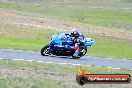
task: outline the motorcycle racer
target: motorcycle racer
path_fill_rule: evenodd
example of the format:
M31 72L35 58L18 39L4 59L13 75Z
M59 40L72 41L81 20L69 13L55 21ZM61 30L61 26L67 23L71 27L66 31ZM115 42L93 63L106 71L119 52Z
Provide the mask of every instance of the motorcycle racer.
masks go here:
M77 59L83 56L87 53L87 48L88 46L92 46L94 42L95 41L91 40L93 39L86 36L84 36L80 33L78 31L75 27L71 32L67 33L65 32L61 32L54 35L52 35L51 39L49 43L50 44L45 45L41 50L41 55L46 56L52 55L61 56L72 56L72 58Z
M76 43L77 42L79 42L78 39L82 39L80 40L81 42L84 38L83 34L78 32L78 29L76 28L74 28L70 34L70 35L72 39L72 41Z
M80 49L79 45L80 43L83 44L84 37L82 33L79 33L77 28L73 28L73 30L67 35L71 37L71 41L73 42L72 48L70 49L75 50L75 54L74 55L75 57L78 56L79 52L80 54L79 50L80 52L79 48ZM66 44L66 48L68 48L70 45L68 47ZM78 45L78 43L79 43L79 44Z

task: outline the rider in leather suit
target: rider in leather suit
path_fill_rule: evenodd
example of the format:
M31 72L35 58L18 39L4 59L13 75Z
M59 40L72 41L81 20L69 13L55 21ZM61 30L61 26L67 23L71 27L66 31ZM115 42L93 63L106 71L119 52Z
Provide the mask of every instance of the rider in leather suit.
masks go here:
M79 33L77 29L75 27L74 29L70 34L71 37L73 42L75 43L83 41L84 37L82 33ZM79 40L79 41L78 42L78 40Z

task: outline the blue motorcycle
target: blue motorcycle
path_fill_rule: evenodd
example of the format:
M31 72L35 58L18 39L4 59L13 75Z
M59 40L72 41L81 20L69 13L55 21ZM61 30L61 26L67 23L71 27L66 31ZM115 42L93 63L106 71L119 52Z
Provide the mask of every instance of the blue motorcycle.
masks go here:
M72 41L71 35L70 37L68 34L62 33L60 31L60 33L53 35L49 44L45 46L41 49L41 55L46 56L52 55L61 56L72 56L72 58L77 59L83 56L87 53L87 48L88 46L92 46L94 42L92 38L89 38L86 36L83 37L83 41L82 42L82 37L78 38L77 37L76 43Z

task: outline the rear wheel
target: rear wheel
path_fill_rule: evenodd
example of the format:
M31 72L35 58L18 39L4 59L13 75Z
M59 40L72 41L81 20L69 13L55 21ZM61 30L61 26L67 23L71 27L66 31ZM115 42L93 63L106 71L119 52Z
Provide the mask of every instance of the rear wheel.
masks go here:
M46 56L50 55L49 54L49 45L44 46L41 50L41 55Z

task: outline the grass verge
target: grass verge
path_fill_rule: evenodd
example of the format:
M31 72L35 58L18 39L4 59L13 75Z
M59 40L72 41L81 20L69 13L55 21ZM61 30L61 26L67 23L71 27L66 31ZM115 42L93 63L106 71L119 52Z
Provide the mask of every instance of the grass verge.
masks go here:
M77 71L78 66L73 66L69 64L65 65L51 64L42 63L34 62L22 61L4 60L0 60L0 84L1 88L11 88L9 87L16 88L54 88L87 88L88 86L91 88L111 88L130 88L132 87L132 83L128 84L87 84L83 86L79 86L76 82L75 78ZM86 73L95 74L128 74L132 75L132 71L124 69L122 70L116 70L104 67L85 66L84 66L84 69L88 72Z
M56 31L46 28L28 27L29 25L25 26L19 25L10 24L12 23L10 21L14 22L15 21L19 23L20 20L21 23L24 19L25 20L23 23L27 22L27 23L31 24L32 22L35 24L37 23L33 21L33 20L26 20L27 18L22 17L25 15L39 17L48 17L46 18L52 17L56 19L61 20L65 22L69 22L69 24L93 25L97 28L99 28L98 26L110 28L124 29L130 34L123 34L126 35L131 35L131 31L129 32L128 30L132 28L131 21L132 16L131 15L131 10L108 9L104 8L103 9L85 8L90 4L88 3L84 3L82 2L81 4L77 3L62 3L64 2L58 3L60 2L52 3L48 3L48 2L40 4L36 3L30 4L32 3L14 3L0 2L0 8L2 12L6 12L6 16L2 14L1 13L2 16L0 18L1 22L0 27L0 48L7 48L18 49L27 50L40 51L41 48L48 43L52 34L56 33ZM107 36L103 35L103 36L95 34L91 34L90 36L95 39L95 45L91 47L88 48L88 55L95 56L103 57L118 58L132 59L132 53L131 55L132 49L132 42L130 42L124 39ZM44 25L47 23L41 24L43 22L38 22L42 25ZM14 13L12 17L9 13L13 13ZM10 19L14 17L14 18L15 19L11 20ZM89 36L90 35L86 33L86 35L88 35ZM17 19L19 18L19 22ZM5 11L10 12L8 13ZM58 24L53 25L54 26Z
M123 9L119 9L120 7L115 5L115 8L111 8L113 7L112 5L108 7L112 7L109 9L107 6L101 9L100 8L96 8L96 6L105 6L100 4L102 3L95 5L92 6L94 7L89 7L89 5L91 6L87 1L87 4L84 0L84 2L80 4L73 2L69 3L61 2L61 4L54 3L50 3L46 2L42 4L34 3L31 4L31 3L26 4L22 3L17 4L15 3L0 2L0 8L3 9L7 10L14 11L20 14L24 14L24 12L28 13L25 15L47 17L52 17L60 20L69 21L71 23L76 23L80 24L80 23L84 24L88 24L93 25L97 27L99 26L107 28L118 29L126 29L131 30L132 26L131 23L132 23L131 19L132 19L131 13L132 15L132 11L128 9L128 10ZM131 8L131 6L129 4L125 7L130 8ZM124 8L124 6L121 7ZM95 3L94 1L93 3Z
M39 28L35 28L23 26L10 25L6 26L3 25L3 28L1 25L0 31L1 29L0 36L0 48L5 48L18 49L27 50L40 51L40 50L44 45L49 44L47 43L51 41L50 40L51 36L57 32L49 29ZM89 47L88 48L88 54L86 55L95 56L104 57L119 58L132 59L132 53L131 55L132 50L132 46L131 42L121 39L108 36L103 36L95 34L90 34L85 33L85 35L89 36L93 38L94 38L95 44L93 46Z

